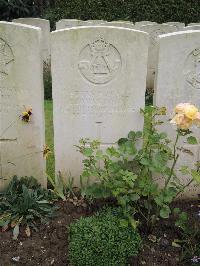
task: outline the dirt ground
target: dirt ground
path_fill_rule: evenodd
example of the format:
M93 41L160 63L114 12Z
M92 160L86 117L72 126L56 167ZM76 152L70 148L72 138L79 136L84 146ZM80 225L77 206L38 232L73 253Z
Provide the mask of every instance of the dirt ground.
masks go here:
M12 240L12 231L0 232L0 266L20 265L33 266L40 265L45 266L50 265L63 266L69 265L68 256L68 241L67 228L69 224L82 216L87 216L92 214L102 206L102 203L98 203L91 205L86 204L80 207L75 206L70 202L58 202L59 209L55 218L46 225L41 225L38 232L33 231L30 237L26 236L23 229L18 239L19 240ZM143 247L138 257L130 258L129 263L133 266L139 265L156 266L167 266L182 265L180 266L190 265L187 261L187 263L180 262L181 249L176 247L172 247L172 243L175 238L179 238L179 232L175 229L172 220L168 219L159 223L157 227L153 230L152 235L159 239L159 243L155 243L149 240L149 235L145 235L143 230L140 228L140 232L143 237ZM176 203L176 206L185 208L183 209L193 216L200 211L200 206L198 202Z

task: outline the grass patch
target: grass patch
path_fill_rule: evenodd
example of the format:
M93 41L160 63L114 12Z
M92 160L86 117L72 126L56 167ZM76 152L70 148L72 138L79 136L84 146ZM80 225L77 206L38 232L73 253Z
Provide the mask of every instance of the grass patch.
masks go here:
M53 104L52 100L46 100L44 101L45 113L45 129L46 143L49 147L51 149L52 153L50 153L47 159L47 163L46 167L47 171L47 174L54 178L55 172L55 166L54 147L54 143L53 118Z

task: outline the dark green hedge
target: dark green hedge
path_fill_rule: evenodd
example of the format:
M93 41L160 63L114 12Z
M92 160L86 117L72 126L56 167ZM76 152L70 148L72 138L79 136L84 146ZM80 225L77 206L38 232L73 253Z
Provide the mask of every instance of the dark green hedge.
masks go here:
M127 265L127 261L130 256L136 256L141 245L141 240L140 236L136 230L129 226L122 225L122 219L123 215L121 209L107 209L90 217L82 218L75 223L70 225L69 234L69 251L70 265L79 266L123 266Z
M52 25L56 25L54 23L60 19L67 18L75 18L84 20L91 19L102 19L110 21L113 20L129 20L134 22L144 20L148 20L155 21L159 23L170 21L178 21L187 23L194 22L200 22L200 0L83 0L56 0L55 3L55 8L47 9L44 14L45 18L50 19Z
M21 17L25 17L38 16L39 14L38 6L36 4L33 0L0 0L0 20L10 21L11 20L15 18Z

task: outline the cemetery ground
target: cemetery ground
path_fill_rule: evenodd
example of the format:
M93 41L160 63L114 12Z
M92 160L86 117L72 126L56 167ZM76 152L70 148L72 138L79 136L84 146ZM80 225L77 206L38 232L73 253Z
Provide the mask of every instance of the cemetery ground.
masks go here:
M0 265L33 265L43 265L47 266L52 265L69 265L68 254L68 236L67 229L70 224L81 217L89 216L102 207L107 202L100 201L91 205L86 203L81 206L76 207L73 203L60 201L55 204L60 207L55 218L45 225L41 225L38 232L33 231L31 237L27 237L23 229L21 232L18 240L12 240L12 232L10 231L4 232L0 234L0 252L1 256L0 261ZM140 232L143 239L143 242L141 250L138 256L129 259L130 265L136 266L141 265L154 266L173 266L178 265L182 266L191 265L199 265L197 264L193 264L189 261L179 261L182 255L181 248L172 244L175 238L180 238L180 233L174 226L174 220L172 219L161 221L151 234L146 233L144 228L140 228ZM199 209L196 202L190 202L186 203L177 203L176 206L180 207L190 215L190 219L197 219L196 215Z
M78 191L75 191L75 195L68 197L66 201L58 200L54 203L58 208L53 218L46 224L38 224L38 231L31 230L29 238L23 226L20 229L20 233L17 240L13 240L12 230L8 230L0 233L0 265L49 265L70 265L68 254L68 249L69 225L82 217L90 216L101 209L105 206L115 206L116 202L112 199L102 200L96 200L92 202L82 199ZM183 266L190 265L199 265L198 262L191 261L191 250L182 250L185 243L180 241L188 241L188 245L191 249L193 238L184 238L179 228L175 226L175 219L172 214L169 219L161 219L151 232L147 231L144 223L139 223L139 232L142 238L142 244L138 256L129 258L128 263L134 266L141 265L154 266L177 265ZM53 138L52 101L45 101L46 135L46 141L52 151L47 161L47 174L53 176L54 170ZM192 226L199 221L199 216L200 206L198 201L178 201L172 205L179 208L187 213L189 218L189 224ZM142 222L142 216L138 219Z

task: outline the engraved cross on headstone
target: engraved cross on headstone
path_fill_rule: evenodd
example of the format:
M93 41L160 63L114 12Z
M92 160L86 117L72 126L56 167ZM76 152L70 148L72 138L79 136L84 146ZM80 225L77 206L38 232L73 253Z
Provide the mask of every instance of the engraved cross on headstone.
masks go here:
M105 149L109 147L109 146L116 145L116 142L102 142L101 140L102 138L101 139L102 135L102 126L103 122L99 121L96 122L97 128L97 139L101 141L100 147L100 148ZM98 164L98 167L102 166L101 165L100 161Z
M102 142L102 137L101 139L102 135L102 126L103 122L99 121L97 122L95 122L97 127L97 130L96 139L100 141L100 148L104 149L113 145L115 145L118 143L116 142ZM86 144L87 147L89 147L89 144Z
M102 133L101 135L102 130L102 126L103 122L98 121L97 123L96 121L97 127L97 139L101 141L101 139ZM100 148L101 147L113 145L117 144L115 143L117 142L101 142Z

